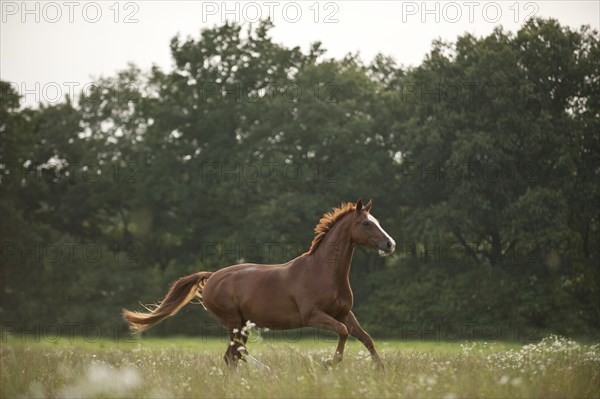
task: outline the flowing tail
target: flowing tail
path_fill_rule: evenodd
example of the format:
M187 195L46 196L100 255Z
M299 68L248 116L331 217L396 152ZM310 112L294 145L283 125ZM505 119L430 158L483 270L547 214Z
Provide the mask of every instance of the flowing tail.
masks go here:
M123 316L130 326L135 332L143 332L166 318L175 314L195 297L202 299L202 294L203 288L212 272L199 272L194 274L181 278L172 284L164 299L157 305L152 308L145 306L148 312L140 312L123 309Z

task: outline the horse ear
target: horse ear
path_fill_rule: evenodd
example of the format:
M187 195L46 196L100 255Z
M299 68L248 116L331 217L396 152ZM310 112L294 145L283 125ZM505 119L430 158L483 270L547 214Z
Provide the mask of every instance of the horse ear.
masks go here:
M363 206L362 199L358 199L357 203L356 204L356 212L361 212L363 210Z
M368 203L364 206L364 210L367 212L371 212L370 211L372 207L372 199L370 199Z

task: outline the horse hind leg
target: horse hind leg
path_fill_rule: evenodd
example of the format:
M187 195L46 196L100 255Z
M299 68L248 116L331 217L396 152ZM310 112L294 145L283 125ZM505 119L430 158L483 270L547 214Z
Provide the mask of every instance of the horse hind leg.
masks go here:
M250 333L250 329L242 328L241 335L243 346L239 347L238 350L243 356L243 360L249 359L254 365L258 370L265 371L272 373L270 367L260 361L248 352L246 344Z
M225 362L232 368L236 368L238 363L240 359L244 360L242 351L245 350L245 346L241 338L240 332L233 332L237 329L230 329L229 336L230 340L226 351L224 357Z
M229 331L230 341L227 350L224 356L225 362L235 370L240 359L246 362L248 358L256 368L260 370L272 373L272 370L268 366L261 362L249 353L246 346L248 339L249 332L246 330L235 328Z
M258 370L267 371L267 372L272 373L272 371L269 366L266 365L257 359L246 351L245 351L244 355L251 361Z

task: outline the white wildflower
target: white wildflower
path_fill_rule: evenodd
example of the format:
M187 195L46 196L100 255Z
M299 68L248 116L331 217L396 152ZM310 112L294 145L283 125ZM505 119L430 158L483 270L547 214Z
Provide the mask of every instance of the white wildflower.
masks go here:
M426 385L432 386L436 384L437 383L437 379L434 377L428 376L430 377L426 377L425 382L428 384Z
M521 377L519 377L512 379L511 384L511 385L515 387L519 385L521 385L522 381L523 381Z

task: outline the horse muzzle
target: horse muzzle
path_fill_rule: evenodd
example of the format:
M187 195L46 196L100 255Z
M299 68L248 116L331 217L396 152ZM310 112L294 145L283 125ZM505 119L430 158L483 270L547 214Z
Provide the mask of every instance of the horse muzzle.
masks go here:
M378 242L377 247L378 251L381 256L386 256L394 252L395 250L396 244L394 240L392 239L388 239L390 240L386 240Z

